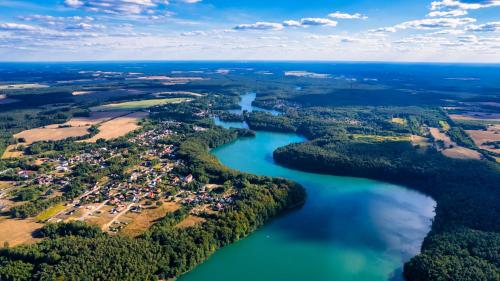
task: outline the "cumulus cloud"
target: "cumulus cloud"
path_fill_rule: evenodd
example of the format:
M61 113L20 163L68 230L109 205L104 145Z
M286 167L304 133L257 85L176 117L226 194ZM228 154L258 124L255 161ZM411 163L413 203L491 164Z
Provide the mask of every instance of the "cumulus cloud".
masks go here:
M329 20L331 19L321 18L304 18L300 20L301 27L302 26L335 26L339 23L337 21Z
M0 30L9 31L33 31L38 29L39 28L30 25L14 23L1 23L0 26Z
M112 14L134 15L143 14L154 14L156 8L168 5L170 1L164 0L65 0L65 6L72 8L84 9L88 11ZM200 0L177 0L180 2L189 4L193 4L202 1Z
M428 29L451 28L455 28L459 26L473 23L477 20L473 18L435 18L429 19L416 20L404 22L393 27L399 29L417 29L424 30Z
M236 30L279 30L283 29L283 25L279 23L267 22L255 22L257 23L249 24L241 24L233 28Z
M337 19L360 19L365 20L369 18L359 13L352 14L344 13L338 11L328 15L329 17Z
M452 10L448 11L433 11L428 14L429 17L457 17L466 15L469 13L465 10Z
M322 26L329 26L334 27L339 23L330 19L322 18L303 18L299 20L286 20L282 23L268 22L259 22L252 24L241 24L233 28L235 30L280 30L286 27L299 27Z
M490 22L485 24L477 25L470 25L466 27L467 32L468 31L475 32L495 32L500 31L500 21L498 22Z
M443 0L441 1L435 1L431 3L431 10L449 9L472 10L491 7L500 6L500 0L469 0L465 2L458 0Z

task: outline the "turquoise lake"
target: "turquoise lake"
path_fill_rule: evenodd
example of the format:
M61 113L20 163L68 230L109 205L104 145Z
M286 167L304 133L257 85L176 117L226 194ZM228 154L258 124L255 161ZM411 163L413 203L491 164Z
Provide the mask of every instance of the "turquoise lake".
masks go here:
M324 281L328 280L351 281L403 280L401 272L403 263L418 253L422 242L429 230L434 213L435 201L431 198L415 191L396 185L361 178L341 177L302 172L282 167L275 163L272 156L273 151L277 148L291 143L304 141L303 137L293 134L258 132L255 137L241 139L213 150L213 154L228 167L253 174L287 178L303 185L307 191L307 201L302 208L277 218L245 239L219 250L205 262L178 279L184 281L197 281L201 280L220 281L264 281L297 280ZM217 122L226 127L245 127L245 124Z

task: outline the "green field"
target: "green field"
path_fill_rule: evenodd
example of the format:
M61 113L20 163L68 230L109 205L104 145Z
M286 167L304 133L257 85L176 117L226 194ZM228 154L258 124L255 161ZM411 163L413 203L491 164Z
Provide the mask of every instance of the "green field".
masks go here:
M91 108L92 111L100 111L121 110L135 110L146 109L154 106L166 104L171 103L179 103L191 100L187 98L167 98L165 99L150 99L146 100L134 101L119 103L108 104L94 107Z
M39 214L35 219L41 222L45 221L50 218L54 216L65 209L66 208L62 203L51 207Z

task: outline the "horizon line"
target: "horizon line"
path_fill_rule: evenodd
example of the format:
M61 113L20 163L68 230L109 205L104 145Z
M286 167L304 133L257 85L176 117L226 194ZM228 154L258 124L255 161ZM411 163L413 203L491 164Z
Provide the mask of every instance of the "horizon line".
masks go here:
M500 65L500 62L481 62L467 61L463 62L457 61L396 61L374 60L299 60L284 60L248 59L244 60L238 59L218 59L220 60L212 59L174 60L165 59L155 60L102 60L98 59L96 60L20 60L4 61L0 60L0 63L100 63L135 63L139 62L156 63L191 63L202 62L225 63L253 63L264 62L287 63L368 63L401 64L459 64L482 65Z

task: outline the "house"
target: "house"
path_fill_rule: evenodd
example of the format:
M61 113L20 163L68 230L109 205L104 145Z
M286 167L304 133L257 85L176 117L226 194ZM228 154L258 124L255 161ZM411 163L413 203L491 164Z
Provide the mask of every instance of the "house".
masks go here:
M192 174L187 175L184 179L184 182L187 183L191 183L193 181L193 177Z

